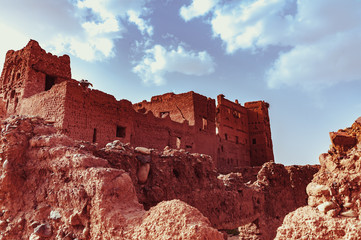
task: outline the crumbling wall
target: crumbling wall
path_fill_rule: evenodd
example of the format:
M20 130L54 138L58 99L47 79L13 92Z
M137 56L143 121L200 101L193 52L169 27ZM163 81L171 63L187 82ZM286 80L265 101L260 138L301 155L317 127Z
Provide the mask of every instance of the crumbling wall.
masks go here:
M16 51L11 50L7 52L3 70L0 81L1 93L3 99L6 103L10 114L16 112L16 106L20 98L25 98L50 89L53 85L71 78L70 60L69 56L65 55L60 57L45 52L36 41L32 40L23 49Z
M189 125L194 125L195 123L194 109L193 98L194 92L188 92L181 94L167 93L162 95L154 96L152 97L150 103L145 100L142 102L134 104L133 106L138 112L145 113L151 111L155 116L160 118L164 118L168 116L174 121L181 123L188 120Z

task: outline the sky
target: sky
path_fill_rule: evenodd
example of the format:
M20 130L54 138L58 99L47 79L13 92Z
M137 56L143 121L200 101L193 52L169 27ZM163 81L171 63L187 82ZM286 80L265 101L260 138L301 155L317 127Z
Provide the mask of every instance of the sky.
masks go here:
M327 152L330 144L329 132L350 126L361 114L361 0L298 0L89 0L0 0L0 71L3 65L6 52L10 49L18 50L24 47L30 39L37 40L44 49L58 55L68 54L71 58L72 77L77 80L86 79L92 83L94 88L113 95L118 99L127 99L135 103L168 92L181 93L191 91L213 98L220 94L233 101L237 99L243 104L249 101L264 100L270 103L270 120L276 162L288 165L317 164L320 153Z

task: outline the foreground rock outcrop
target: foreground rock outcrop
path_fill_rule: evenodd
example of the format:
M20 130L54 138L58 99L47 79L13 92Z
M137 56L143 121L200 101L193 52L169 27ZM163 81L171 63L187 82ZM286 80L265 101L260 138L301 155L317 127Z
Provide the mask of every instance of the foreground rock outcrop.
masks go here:
M328 153L321 154L319 159L321 164L321 169L314 177L311 183L307 186L308 200L308 206L301 208L287 215L282 226L278 230L277 239L361 239L361 220L360 222L361 211L361 117L355 121L355 123L349 128L330 133L330 136L332 144Z
M164 202L146 212L138 200L134 186L128 173L120 169L113 168L108 161L95 156L88 151L86 146L63 135L56 134L56 129L47 125L39 118L13 118L5 121L1 128L0 149L1 164L0 173L0 228L1 234L0 239L149 239L169 239L223 239L223 235L211 226L209 221L196 209L180 201Z
M100 149L95 145L87 142L75 141L64 135L58 134L56 128L43 120L35 117L12 117L2 122L0 137L0 239L198 239L223 239L225 234L218 231L239 233L239 239L271 239L275 236L276 230L288 212L306 204L306 186L318 170L318 166L300 166L285 167L281 164L267 163L260 169L256 181L252 182L247 174L235 173L219 176L210 156L166 148L161 150L138 147L134 148L117 140Z

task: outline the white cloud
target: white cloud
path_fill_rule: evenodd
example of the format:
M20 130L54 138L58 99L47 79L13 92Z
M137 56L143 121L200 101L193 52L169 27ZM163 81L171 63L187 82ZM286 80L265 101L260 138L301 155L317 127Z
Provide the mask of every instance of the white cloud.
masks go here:
M268 36L263 34L268 28L271 23L275 25L272 29L282 29L283 25L279 18L278 12L285 6L285 0L258 0L253 2L245 1L238 1L238 4L232 3L232 5L226 5L215 9L211 23L214 35L220 37L226 45L226 50L228 53L232 53L239 49L244 49L253 48L265 45L265 42L269 42L264 38L271 38ZM271 37L277 36L273 33Z
M186 21L188 21L196 17L202 16L206 14L217 4L219 0L193 0L193 1L189 6L185 6L181 7L180 12L181 17Z
M223 2L212 7L210 11L211 19L210 23L214 35L223 41L227 53L232 54L241 49L246 50L264 50L271 46L287 47L288 51L282 52L265 75L269 87L292 86L301 86L310 89L333 85L344 81L361 80L361 70L356 64L360 62L361 50L361 20L361 1L355 0L346 1L332 0L323 0L319 1L307 0L298 1L294 0L237 0ZM180 9L190 9L198 0L194 0L188 8L184 7ZM203 14L190 14L190 18Z
M137 74L145 83L153 83L157 85L161 85L165 83L164 75L167 73L172 73L176 72L188 75L192 75L199 76L205 75L213 73L215 68L215 64L211 56L207 52L203 51L199 52L189 51L185 50L182 46L178 46L176 49L172 48L168 50L160 45L155 45L154 47L149 49L145 51L145 55L141 62L140 62L133 68L133 72Z
M42 47L57 54L70 53L82 59L89 61L101 60L115 55L114 50L114 41L123 37L126 31L125 22L134 23L142 34L152 34L152 27L143 17L148 11L145 7L146 0L135 1L131 0L76 0L54 1L32 0L33 1L21 0L15 1L5 1L0 9L0 23L6 23L6 31L1 31L0 46L4 46L6 42L10 42L14 39L18 39L16 32L33 39L38 40ZM8 49L17 49L20 47L15 44L11 44Z
M147 33L150 36L154 35L153 34L153 28L148 22L141 18L140 17L139 13L135 11L131 10L128 11L129 21L135 24L141 32L143 34Z
M359 65L361 58L361 32L356 33L352 33L340 34L331 41L328 39L323 39L312 44L298 45L288 52L282 53L266 74L268 85L272 88L276 88L285 85L291 86L294 85L299 85L308 90L318 89L333 85L340 82L346 81L361 80L361 69Z

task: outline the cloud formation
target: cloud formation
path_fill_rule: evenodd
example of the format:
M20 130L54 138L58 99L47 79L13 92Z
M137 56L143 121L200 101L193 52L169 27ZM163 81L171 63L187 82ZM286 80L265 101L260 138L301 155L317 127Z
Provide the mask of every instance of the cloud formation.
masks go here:
M212 57L206 51L197 52L185 50L181 45L180 47L167 49L160 45L156 45L151 48L146 50L143 59L133 68L133 72L137 74L145 83L153 83L157 85L161 85L165 83L165 79L164 76L168 73L173 73L177 72L182 74L200 76L213 73L215 68L215 64Z
M269 86L273 88L285 85L292 86L298 85L308 89L320 88L345 81L361 80L361 68L354 65L361 60L360 36L361 30L361 1L354 0L346 1L331 0L327 1L319 1L305 0L301 1L291 0L257 0L249 1L238 0L215 4L209 9L211 17L210 24L214 35L222 40L227 54L233 54L242 49L258 52L273 46L280 46L290 50L282 51L265 75ZM203 14L192 10L200 0L193 0L190 6L181 8L180 14L186 22L195 17ZM187 9L191 14L181 14Z
M153 28L146 19L142 18L147 14L146 0L133 1L129 0L117 1L119 0L76 0L54 1L32 0L33 1L21 0L15 1L5 1L0 9L0 22L6 22L9 31L4 32L0 41L1 48L5 47L3 43L14 39L18 39L19 33L27 39L32 38L38 40L42 46L56 54L70 53L84 60L90 61L99 60L114 56L114 41L123 37L127 30L125 23L135 24L139 30L144 35L152 35ZM26 20L31 18L31 22ZM2 29L6 28L2 25ZM15 48L14 43L12 48Z
M186 21L188 21L194 18L205 15L206 14L217 4L219 0L193 0L193 2L188 6L182 6L180 10L180 14L182 18Z

